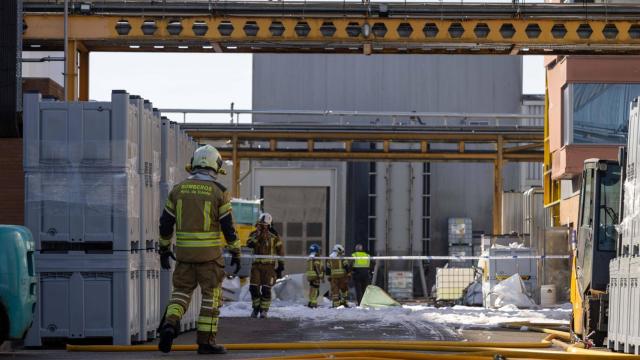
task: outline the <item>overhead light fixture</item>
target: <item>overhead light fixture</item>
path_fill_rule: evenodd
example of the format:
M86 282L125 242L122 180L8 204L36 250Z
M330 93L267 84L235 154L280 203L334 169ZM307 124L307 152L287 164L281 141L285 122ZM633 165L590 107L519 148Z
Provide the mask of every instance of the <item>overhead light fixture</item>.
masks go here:
M167 26L167 31L169 34L174 36L178 35L182 32L183 28L182 23L178 20L171 20Z
M92 6L91 3L81 3L80 6L80 12L83 14L87 14L91 13Z
M164 49L164 45L154 45L153 47L156 49Z
M35 48L39 48L42 46L38 44L31 44L30 47Z
M225 36L229 36L233 33L234 29L233 24L229 21L223 21L219 24L218 29L220 35Z
M205 49L211 49L214 47L211 45L203 45L202 48Z
M157 26L154 20L147 20L145 21L144 21L141 27L142 30L144 35L153 35L157 29Z
M207 33L208 29L208 26L206 22L202 21L195 21L192 26L192 29L193 33L197 36L203 36Z
M189 47L185 45L179 45L178 48L181 49L188 49Z
M226 48L230 50L234 50L238 48L237 46L226 46Z
M364 37L368 37L369 36L371 32L371 28L370 24L366 23L362 26L362 35L363 33Z
M129 45L129 48L134 49L138 49L141 47L138 45Z
M118 35L128 35L131 29L131 26L127 20L122 19L117 21L115 28Z

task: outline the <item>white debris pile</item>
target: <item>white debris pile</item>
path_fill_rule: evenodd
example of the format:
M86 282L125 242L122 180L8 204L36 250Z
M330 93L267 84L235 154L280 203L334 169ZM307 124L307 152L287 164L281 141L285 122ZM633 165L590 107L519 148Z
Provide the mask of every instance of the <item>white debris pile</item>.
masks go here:
M519 308L531 308L536 307L535 302L527 295L525 286L519 274L517 273L500 282L493 288L492 292L495 297L495 299L492 305L496 308L501 308L505 306L511 306Z
M393 324L394 323L416 323L433 322L448 325L454 327L492 328L504 323L517 322L568 324L571 311L570 306L550 309L526 310L519 309L513 305L508 305L498 309L488 309L477 307L458 306L441 308L423 305L404 305L400 307L372 308L355 307L331 309L329 299L325 299L318 309L310 309L305 306L291 302L274 301L269 312L269 317L290 320L298 320L318 322L338 322L345 321ZM221 317L248 317L251 312L251 302L242 301L226 303L221 309Z

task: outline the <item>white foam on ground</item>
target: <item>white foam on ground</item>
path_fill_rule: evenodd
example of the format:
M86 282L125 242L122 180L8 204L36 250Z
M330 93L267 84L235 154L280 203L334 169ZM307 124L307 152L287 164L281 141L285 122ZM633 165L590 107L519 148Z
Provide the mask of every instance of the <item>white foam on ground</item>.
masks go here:
M269 312L269 317L288 320L300 320L318 322L338 322L342 321L379 322L388 324L413 322L411 323L433 322L455 327L493 328L503 323L516 322L549 323L568 324L571 311L570 304L548 309L519 309L511 304L498 309L487 309L480 307L457 306L437 308L425 305L404 305L400 307L395 307L372 309L356 307L331 309L329 300L325 300L318 309L310 309L303 305L279 301L274 301ZM251 302L228 302L221 309L221 317L248 317L251 312Z

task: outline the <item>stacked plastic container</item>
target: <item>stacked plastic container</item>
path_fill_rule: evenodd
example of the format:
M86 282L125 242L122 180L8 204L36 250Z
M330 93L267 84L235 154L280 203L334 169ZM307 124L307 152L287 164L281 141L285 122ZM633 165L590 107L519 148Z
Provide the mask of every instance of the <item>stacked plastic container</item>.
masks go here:
M124 345L153 339L162 314L161 273L158 252L159 235L158 222L167 190L161 194L161 180L166 168L163 162L163 121L158 111L147 101L122 91L113 91L111 102L65 102L43 101L39 94L25 94L24 104L25 225L33 232L37 250L36 267L39 277L38 303L34 323L24 343L29 346L38 346L49 339L76 339L111 338L114 344ZM185 152L195 150L195 143L173 124L175 140L182 142L183 151L174 150L184 164ZM181 180L187 173L173 165L173 182ZM186 323L195 323L195 317Z
M620 226L622 234L620 245L617 251L617 257L610 261L609 295L608 338L608 347L615 351L633 354L640 354L640 242L637 234L640 227L640 183L638 173L638 161L640 157L640 97L631 102L628 137L623 198L623 216Z
M41 345L42 339L53 338L70 338L111 337L116 344L128 344L141 336L140 317L140 204L139 193L140 177L137 171L139 152L139 113L125 92L113 92L111 102L83 102L71 103L42 101L40 94L25 94L24 109L25 223L34 235L37 250L36 269L39 275L39 299L34 323L25 343L31 346Z
M174 185L182 181L187 177L187 173L184 168L190 161L193 153L197 146L193 139L180 130L179 125L164 117L161 120L161 138L160 197L161 201L159 209L164 208L164 203ZM188 331L196 328L201 298L201 294L199 288L194 290L191 303L181 322L181 331ZM160 305L161 309L165 309L168 304L170 298L172 287L172 270L166 270L162 269L160 272L160 283L159 288ZM173 242L175 245L175 238Z

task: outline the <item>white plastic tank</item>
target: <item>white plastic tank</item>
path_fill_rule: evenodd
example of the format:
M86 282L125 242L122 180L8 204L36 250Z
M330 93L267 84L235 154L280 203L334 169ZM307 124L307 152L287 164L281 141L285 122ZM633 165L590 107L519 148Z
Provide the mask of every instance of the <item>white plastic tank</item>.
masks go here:
M550 285L541 285L540 294L540 306L544 307L548 307L553 306L557 303L556 296L556 286L552 284L548 284Z

